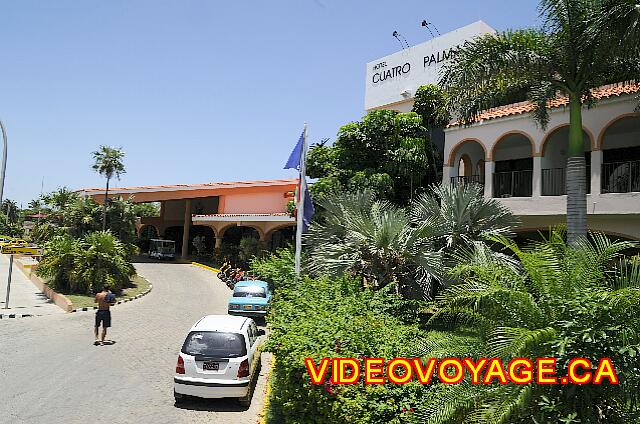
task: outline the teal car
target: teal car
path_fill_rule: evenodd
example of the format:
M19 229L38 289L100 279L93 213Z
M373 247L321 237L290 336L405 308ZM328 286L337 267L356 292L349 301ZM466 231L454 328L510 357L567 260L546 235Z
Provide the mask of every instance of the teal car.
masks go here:
M272 294L266 282L258 280L251 280L247 281L240 281L235 284L232 296L229 300L228 305L228 313L231 315L254 316L265 316L267 312L269 304L271 300Z

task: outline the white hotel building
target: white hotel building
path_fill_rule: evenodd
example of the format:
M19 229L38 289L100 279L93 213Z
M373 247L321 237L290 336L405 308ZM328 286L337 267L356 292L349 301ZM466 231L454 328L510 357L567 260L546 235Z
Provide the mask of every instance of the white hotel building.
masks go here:
M529 102L506 105L483 112L472 126L452 125L445 129L443 183L448 184L475 182L483 184L485 196L496 198L520 217L522 224L518 231L524 232L547 229L551 225L564 222L566 211L565 172L569 117L566 99L558 98L551 106L549 126L544 131L534 121L530 113L533 107ZM622 84L602 87L594 91L594 97L599 100L593 109L583 109L584 144L587 163L587 200L589 228L640 241L640 113L636 112L640 84ZM449 59L453 49L480 34L494 31L483 22L477 22L423 43L371 62L367 66L365 110L388 109L406 112L411 110L416 89L423 84L437 83L442 63Z

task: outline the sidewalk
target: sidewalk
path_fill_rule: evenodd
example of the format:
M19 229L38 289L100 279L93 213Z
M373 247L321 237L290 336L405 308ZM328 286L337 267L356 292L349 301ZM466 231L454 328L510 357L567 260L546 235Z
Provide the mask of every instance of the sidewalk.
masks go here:
M54 304L42 293L38 289L31 281L27 279L14 262L10 292L9 309L4 309L5 305L9 264L9 258L5 255L0 255L0 315L6 316L12 314L16 314L16 318L23 315L41 315L64 314L63 310Z

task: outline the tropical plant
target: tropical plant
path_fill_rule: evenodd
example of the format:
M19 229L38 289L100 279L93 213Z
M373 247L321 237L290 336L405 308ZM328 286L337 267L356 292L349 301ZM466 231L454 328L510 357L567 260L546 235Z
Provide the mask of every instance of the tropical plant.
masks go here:
M340 128L336 140L331 147L323 143L310 147L307 164L307 174L312 178L319 178L318 182L311 187L311 193L314 200L333 192L342 191L371 190L380 197L400 205L405 205L417 190L428 183L427 172L430 166L430 149L427 145L426 130L422 125L422 118L416 113L402 113L386 110L379 110L368 113L361 121L349 123Z
M591 234L591 241L585 238L568 245L564 240L564 232L554 231L547 240L522 249L508 239L498 237L494 240L516 257L517 263L496 256L484 245L476 244L460 257L460 262L452 271L458 283L445 290L434 305L435 312L427 324L435 331L427 335L421 353L427 356L458 355L469 357L499 357L506 363L516 357L530 358L549 357L557 358L557 375L565 375L570 358L585 357L596 366L601 358L611 358L621 384L495 385L472 385L467 381L454 386L436 385L419 410L424 423L541 423L562 422L599 423L636 423L640 417L640 369L637 358L640 353L640 316L636 313L640 302L640 263L623 257L621 252L635 245L629 242L612 242L602 234Z
M422 117L422 124L425 128L430 129L444 128L449 122L451 118L449 110L447 108L447 95L445 91L437 85L431 84L421 86L417 89L414 98L414 104L411 110Z
M422 117L422 124L426 131L425 138L429 141L428 145L430 161L429 166L432 177L432 181L437 184L441 179L441 173L443 165L443 160L440 148L435 144L439 140L442 145L444 144L444 134L443 129L449 124L451 117L447 106L448 102L445 91L437 85L431 84L422 86L416 90L412 112L416 113Z
M540 14L544 24L542 30L520 30L486 35L466 44L444 70L441 85L447 89L452 105L465 123L471 124L480 111L501 104L516 93L526 94L535 107L533 117L544 128L549 120L549 102L559 95L566 96L569 105L570 123L567 153L567 216L568 238L572 244L587 234L586 211L586 169L583 140L582 110L585 105L594 106L591 90L604 84L619 81L636 76L630 71L637 69L639 56L632 57L617 55L618 49L613 48L610 29L597 23L605 11L606 0L540 0Z
M160 216L160 204L157 202L153 202L149 203L136 203L133 205L133 209L136 216L141 217L156 217Z
M441 242L441 246L451 253L461 246L469 246L474 242L490 236L512 236L512 229L518 225L519 221L509 209L493 198L485 198L483 194L483 186L475 184L453 185L439 185L432 187L424 194L420 196L412 203L410 211L411 220L413 224L428 223L434 230L434 234Z
M194 238L193 236L192 244L196 251L196 255L199 257L204 257L206 254L206 246L205 237L203 236L195 236Z
M12 222L4 213L0 212L0 234L13 237L22 237L24 233L24 229L22 224L14 221Z
M249 265L253 258L261 256L265 250L262 242L258 239L254 237L244 237L240 239L238 257L245 265Z
M94 162L92 168L101 175L106 178L105 194L103 208L103 214L102 231L106 230L108 196L110 180L114 177L119 179L120 175L126 172L123 162L124 156L124 152L120 149L101 145L98 151L93 152Z
M88 233L98 231L100 231L102 218L105 208L89 197L76 197L65 208L59 215L60 225L68 230L71 236L77 238L81 238ZM106 209L106 213L108 218L108 229L122 241L133 254L132 246L136 239L136 218L135 205L130 201L118 198L110 200Z
M254 257L251 261L251 271L260 278L270 283L272 290L282 287L290 286L296 279L294 264L294 252L292 248L281 248L274 253L263 257Z
M45 245L45 254L36 270L37 275L43 277L52 288L63 292L89 294L106 285L112 290L118 292L130 281L130 277L135 274L135 269L127 260L128 252L127 247L109 231L99 231L88 234L80 240L67 236L56 236Z
M443 266L458 249L493 235L511 235L511 228L519 223L510 211L494 199L484 199L481 187L474 185L464 185L459 187L436 186L414 200L406 211L384 201L375 200L371 192L330 196L319 201L324 210L322 219L313 222L303 241L309 248L306 266L308 271L314 274L338 275L346 273L362 276L367 286L379 288L392 283L397 285L398 290L405 293L415 291L417 285L431 297L439 286L434 283L443 281Z
M317 363L321 358L342 357L380 357L384 358L407 357L412 353L413 342L421 333L415 321L406 322L388 311L391 306L407 302L388 290L373 291L361 289L359 282L348 278L330 279L310 279L305 277L292 284L280 285L275 293L271 311L268 318L271 331L266 347L276 358L270 379L270 401L267 410L267 422L311 424L319 423L398 424L415 423L413 410L427 391L427 387L415 382L402 385L367 385L360 382L352 385L334 385L329 372L323 385L312 385L303 358L313 358ZM269 257L261 263L275 272L284 258ZM290 260L286 267L293 271L293 258L288 256ZM269 266L266 262L274 259L274 263Z
M79 197L78 193L72 191L66 187L61 187L55 191L45 194L41 196L42 203L53 211L58 212L62 211L66 208L72 203ZM36 205L40 206L40 201L38 200Z
M74 266L71 275L71 279L82 283L86 293L91 293L105 285L113 291L118 292L127 284L135 273L133 265L127 261L128 252L127 247L113 234L109 231L99 231L88 234L84 237L80 245L80 249L77 253Z
M76 261L77 256L80 249L80 242L67 236L58 235L49 240L45 246L45 255L39 263L36 270L36 274L46 279L48 283L53 289L64 292L83 292L84 290L78 282L71 277Z
M384 200L376 200L372 192L357 192L352 194L346 193L334 195L320 200L319 204L325 211L323 220L313 222L304 238L304 244L309 247L305 266L308 272L317 275L325 274L336 277L345 273L362 277L365 286L377 289L393 284L398 292L406 294L421 292L424 288L430 285L433 278L438 278L441 268L441 255L434 247L434 237L433 228L428 225L421 225L412 226L408 215L405 211Z
M597 19L597 24L593 26L592 37L605 36L609 37L608 43L611 47L615 54L630 60L630 65L633 65L633 60L640 55L640 4L635 0L603 0L602 11ZM639 64L636 60L635 67L630 68L630 72L636 74L636 80L640 73Z
M17 223L19 218L19 209L18 205L15 201L8 199L2 200L1 212L4 213L10 223L13 224Z

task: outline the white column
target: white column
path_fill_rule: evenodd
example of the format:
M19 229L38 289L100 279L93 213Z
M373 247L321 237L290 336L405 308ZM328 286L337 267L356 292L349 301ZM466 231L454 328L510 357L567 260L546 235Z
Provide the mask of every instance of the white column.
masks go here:
M454 168L445 164L443 167L443 173L442 186L446 186L450 185L451 181L452 173L454 169Z
M590 181L590 195L597 195L601 194L601 173L603 157L603 153L602 150L591 151L591 171L590 169L591 175L587 177L587 181Z
M484 194L485 198L493 198L493 176L495 169L495 163L492 161L485 161Z
M542 183L541 172L541 164L542 158L538 156L533 158L533 163L532 186L532 197L541 197L541 187Z

